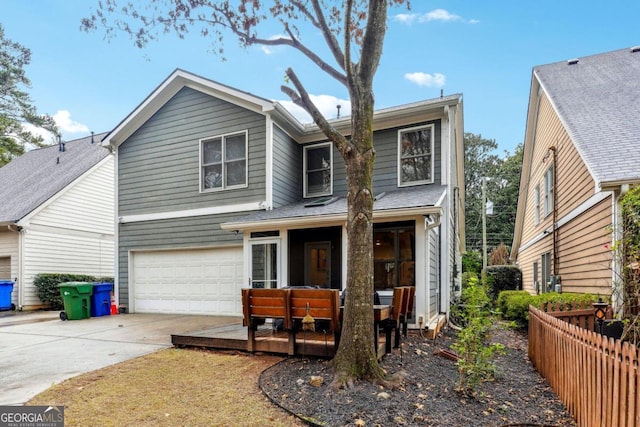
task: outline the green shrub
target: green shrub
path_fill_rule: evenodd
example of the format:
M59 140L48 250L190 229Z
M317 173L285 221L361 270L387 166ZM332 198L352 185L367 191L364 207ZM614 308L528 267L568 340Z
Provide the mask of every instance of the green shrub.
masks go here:
M469 280L472 278L476 278L477 280L477 274L473 272L466 272L462 273L461 281L462 289L464 289L469 284Z
M582 303L589 304L597 300L597 297L591 294L565 293L557 293L553 292L536 295L532 295L525 291L503 291L498 295L497 302L497 308L501 313L504 319L513 321L520 327L525 328L528 326L529 312L529 305L536 307L550 302L554 303L569 304L572 306Z
M518 290L522 289L522 272L517 266L511 265L492 265L494 266L489 266L484 270L485 282L488 287L488 292L491 299L495 301L500 292L507 290Z
M35 275L34 284L36 288L37 295L42 302L50 305L51 310L61 310L64 308L63 301L58 285L67 282L108 282L113 283L113 277L97 277L90 275L56 273L44 273Z
M466 393L474 393L481 382L493 379L495 374L495 365L492 360L495 353L503 351L504 347L498 343L488 344L489 332L492 322L491 314L488 308L489 299L484 285L476 278L472 277L469 281L468 286L463 289L462 302L462 314L465 326L458 332L457 341L451 346L459 355L458 363L459 381L457 390Z

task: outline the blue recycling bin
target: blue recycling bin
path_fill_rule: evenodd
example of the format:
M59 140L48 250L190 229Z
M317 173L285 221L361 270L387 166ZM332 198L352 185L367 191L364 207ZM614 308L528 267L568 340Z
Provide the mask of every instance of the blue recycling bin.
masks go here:
M91 317L98 317L108 315L110 315L111 295L113 288L113 283L103 282L99 283L94 283L91 304Z
M13 281L4 280L0 280L0 311L9 310L15 310L15 304L12 304L11 300L11 296L14 284Z

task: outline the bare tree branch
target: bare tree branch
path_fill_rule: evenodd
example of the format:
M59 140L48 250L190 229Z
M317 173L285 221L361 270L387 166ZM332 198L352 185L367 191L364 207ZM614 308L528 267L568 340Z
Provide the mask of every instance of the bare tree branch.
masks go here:
M326 43L338 64L346 71L350 64L345 59L345 52L342 51L337 40L328 26L321 6L318 0L313 0L312 4L317 17L318 27L321 31ZM345 46L347 55L348 54L349 46L347 43ZM347 32L345 36L349 36Z
M352 149L350 142L329 123L312 101L303 85L293 70L289 67L286 71L287 76L297 91L297 92L287 86L281 86L281 90L290 97L295 104L305 109L312 117L316 124L328 138L332 141L343 156L348 155Z

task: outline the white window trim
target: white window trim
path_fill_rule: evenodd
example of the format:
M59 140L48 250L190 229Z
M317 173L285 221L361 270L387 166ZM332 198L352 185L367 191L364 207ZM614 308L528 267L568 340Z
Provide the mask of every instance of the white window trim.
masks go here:
M199 142L199 189L200 193L205 193L222 191L248 187L248 171L249 167L248 162L249 157L248 148L248 130L243 131L228 133L218 135L200 139ZM229 186L225 186L225 159L226 145L225 140L229 137L239 135L244 134L245 140L245 180L244 184ZM204 188L203 181L203 144L216 139L221 139L221 145L222 151L221 155L222 163L222 170L223 174L222 187L218 188Z
M545 171L544 176L544 186L543 209L544 218L545 217L552 213L554 208L553 203L554 203L553 196L554 186L553 181L553 164Z
M397 179L398 187L406 187L427 184L431 184L435 182L435 127L433 123L428 125L425 125L408 128L399 129L397 135ZM402 133L410 132L420 130L430 129L431 135L430 141L431 143L431 153L430 157L431 167L431 180L412 181L403 183L401 177L401 148L400 146L402 138L401 137Z
M253 285L256 280L252 277L253 274L252 270L253 266L253 252L252 247L255 245L265 245L276 244L276 281L266 280L275 286L270 288L282 288L282 278L281 245L281 238L277 237L258 237L258 238L249 238L248 263L248 267L249 279L248 277L249 287L253 288Z
M322 143L309 145L303 147L303 197L307 198L323 196L328 196L333 194L333 144L330 142L326 142ZM330 152L330 186L329 191L325 192L317 193L308 193L308 187L307 154L308 150L326 147L328 145Z

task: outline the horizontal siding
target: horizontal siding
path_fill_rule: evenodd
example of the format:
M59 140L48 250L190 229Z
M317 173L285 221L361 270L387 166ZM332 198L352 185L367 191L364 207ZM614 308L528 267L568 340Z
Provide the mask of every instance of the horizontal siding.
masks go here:
M534 275L533 270L533 263L538 262L538 280L541 281L541 256L547 252L552 253L553 247L552 235L548 235L533 245L522 251L518 255L518 264L522 272L523 282L523 289L533 294L535 292L533 280Z
M213 248L223 246L236 246L242 244L242 235L221 229L220 224L237 218L237 215L210 215L176 219L127 223L119 225L119 250L118 254L119 268L119 294L121 302L129 303L128 281L129 271L128 265L129 251L134 250L178 249L183 248Z
M37 306L42 304L37 297L33 283L35 275L42 273L59 273L86 274L100 276L114 276L114 249L115 245L113 235L98 234L39 227L32 227L24 236L24 253L23 300L24 306Z
M0 231L0 258L10 257L10 272L9 277L0 277L0 279L6 279L14 280L18 275L18 253L19 249L18 244L18 233L9 231ZM18 306L18 299L17 285L15 285L11 296L12 302Z
M578 152L575 146L568 137L560 141L557 156L557 160L558 166L556 171L558 215L560 218L573 210L595 193L595 183Z
M559 260L558 271L554 273L561 276L562 288L564 292L587 292L602 295L609 295L611 291L611 283L612 273L610 245L611 241L611 199L607 198L578 217L558 228L558 256ZM551 253L553 270L553 248L552 233L530 247L520 252L518 257L519 265L523 273L523 286L525 290L533 293L533 263L538 261L539 273L539 280L542 280L541 273L541 255L547 252Z
M36 214L30 221L31 225L36 225L110 235L114 235L114 162L113 157L109 156L106 162L97 169L66 191L45 208Z
M434 144L435 155L434 168L434 183L440 186L441 180L441 145L442 139L441 124L441 120L429 121L431 122L418 123L414 125L400 128L388 129L374 133L374 146L376 150L376 158L374 168L374 191L376 194L387 191L392 191L398 189L398 132L403 129L410 127L415 127L430 124L434 124L434 131L435 135Z
M0 232L0 257L12 257L12 270L11 277L13 278L17 276L18 243L18 233L6 230L5 226L5 230Z
M378 131L374 133L374 146L376 151L376 155L374 167L374 177L373 186L375 194L398 189L398 132L403 129L416 127L429 124L434 124L434 131L435 135L434 142L435 159L434 160L434 183L440 186L441 178L441 154L442 150L441 146L442 136L440 120L434 120L400 128L394 128ZM333 153L333 195L338 196L345 196L347 181L346 167L342 156L338 150L334 148Z
M543 217L544 191L544 174L553 163L554 157L550 147L556 147L555 177L556 181L556 198L555 205L557 221L561 223L565 217L595 194L595 183L567 132L560 121L547 96L543 93L540 102L535 132L535 144L532 159L525 213L523 220L522 241L523 245L552 228L553 222L553 213ZM558 271L553 273L561 276L563 291L572 292L592 292L609 295L611 283L611 256L605 245L610 244L611 233L608 227L611 223L611 199L608 198L596 206L558 228ZM519 253L518 262L523 272L523 287L533 293L533 263L538 261L540 275L542 253L553 251L552 233ZM540 189L540 223L535 225L535 189L538 185Z
M543 208L544 184L544 174L552 164L553 157L548 148L552 146L556 147L557 158L556 173L558 219L570 212L594 194L595 184L584 163L554 110L546 95L542 95L540 102L537 125L535 136L535 146L532 161L523 227L522 242L526 242L546 228L550 227L553 219L551 215L544 217ZM535 201L535 189L538 185L540 189L540 222L537 226L534 221Z
M607 198L583 214L561 227L558 231L558 253L560 262L559 273L562 278L563 290L569 292L589 292L604 295L609 295L611 291L611 284L612 272L610 247L611 243L611 198Z
M183 88L118 148L119 215L125 215L164 212L260 201L265 200L265 159L266 121L264 116L189 88ZM200 193L199 162L200 139L242 131L248 131L248 188Z
M302 148L290 137L283 132L279 127L274 125L273 134L274 143L273 154L273 195L274 207L280 207L292 203L301 199L303 190L302 186L303 178L303 163Z

